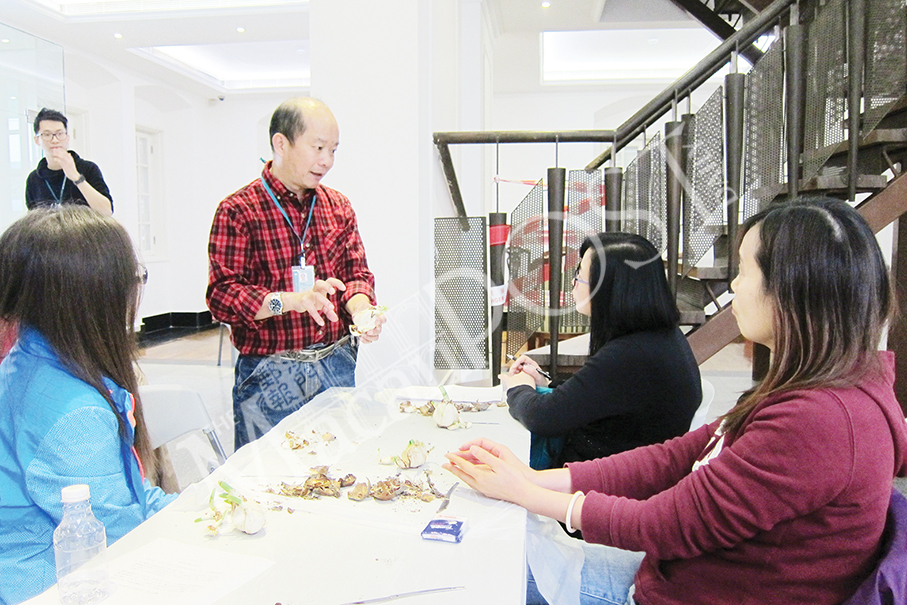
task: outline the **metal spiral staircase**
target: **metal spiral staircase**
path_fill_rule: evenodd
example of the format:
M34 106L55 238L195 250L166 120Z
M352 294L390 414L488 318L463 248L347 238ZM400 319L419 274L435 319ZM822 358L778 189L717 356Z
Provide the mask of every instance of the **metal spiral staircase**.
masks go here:
M736 272L735 239L739 223L767 205L805 194L829 195L853 201L876 232L898 219L907 209L907 178L901 175L907 153L907 7L902 0L776 0L772 3L742 0L747 9L759 10L737 30L717 32L726 41L615 130L549 133L528 132L435 133L435 139L462 228L465 218L448 145L460 143L603 141L611 145L581 171L549 170L547 216L544 220L544 187L538 186L512 213L509 263L511 287L507 337L508 349L522 345L528 334L544 325L551 334L552 360L556 371L558 331L582 327L582 319L559 312L570 306L568 274L576 264L575 251L584 231L597 231L594 225L641 234L654 242L664 255L668 277L686 324L692 326L688 339L700 364L740 335L735 320L719 301ZM900 317L889 333L889 347L899 353L897 394L907 403L907 327ZM903 301L907 292L907 243L907 221L897 221L892 267ZM722 85L692 112L681 110L711 77L730 66ZM700 0L672 0L708 25L701 9L715 13ZM624 167L618 167L614 158L629 145L640 150ZM763 53L752 45L759 37L774 31L775 39ZM738 55L753 59L753 67L745 74L736 70ZM767 352L761 352L754 363L754 376L767 364ZM547 228L547 250L534 234Z

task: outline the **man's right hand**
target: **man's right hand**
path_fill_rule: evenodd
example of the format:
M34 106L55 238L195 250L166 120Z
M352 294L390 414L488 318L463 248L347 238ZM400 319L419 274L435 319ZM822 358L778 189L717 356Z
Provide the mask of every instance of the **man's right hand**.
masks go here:
M283 304L283 314L292 311L300 313L308 313L319 326L325 325L324 316L330 321L335 322L339 319L333 304L327 296L346 289L344 283L335 278L328 278L324 280L316 280L315 284L312 289L304 292L283 292L280 297ZM257 321L273 316L268 304L270 294L263 303L256 316Z

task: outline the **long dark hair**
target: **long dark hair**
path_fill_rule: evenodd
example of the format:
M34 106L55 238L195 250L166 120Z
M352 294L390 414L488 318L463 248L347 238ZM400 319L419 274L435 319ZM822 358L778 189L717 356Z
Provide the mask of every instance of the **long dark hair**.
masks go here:
M75 376L95 388L108 403L119 420L121 433L125 435L124 419L118 413L103 380L105 376L135 396L135 445L149 477L154 475L154 460L141 410L134 362L138 356L133 326L137 310L140 282L139 265L129 236L118 222L84 206L66 205L59 207L33 210L12 224L0 237L0 317L34 328L48 341L65 367Z
M869 373L880 371L877 349L883 328L893 313L895 301L889 274L875 236L863 218L847 203L826 198L803 198L798 201L774 205L748 219L740 230L740 239L752 229L758 228L759 242L756 261L763 275L765 292L774 302L773 332L774 350L767 375L761 383L741 396L735 407L724 416L726 431L737 431L756 404L774 393L795 389L851 386Z
M667 284L664 268L660 255L652 243L639 235L613 232L586 237L580 249L581 259L589 249L594 250L590 267L589 286L591 294L590 343L590 355L594 355L604 344L613 339L631 333L664 329L676 327L679 321L679 312Z

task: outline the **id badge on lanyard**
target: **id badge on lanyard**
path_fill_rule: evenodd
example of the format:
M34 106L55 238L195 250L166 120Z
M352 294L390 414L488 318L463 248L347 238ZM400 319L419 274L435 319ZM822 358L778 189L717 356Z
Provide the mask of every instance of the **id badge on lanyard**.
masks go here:
M294 292L304 292L313 289L315 284L315 269L314 265L306 265L304 250L299 259L299 264L292 266L292 283ZM276 196L266 181L262 178L261 180L262 184L270 196L273 202L283 215L290 229L299 241L300 247L304 247L304 241L309 228L317 201L317 193L313 197L305 227L301 238L297 233L293 227L288 215L279 202Z
M315 267L312 265L306 265L304 255L300 257L300 264L292 267L293 292L303 292L313 289L315 284Z

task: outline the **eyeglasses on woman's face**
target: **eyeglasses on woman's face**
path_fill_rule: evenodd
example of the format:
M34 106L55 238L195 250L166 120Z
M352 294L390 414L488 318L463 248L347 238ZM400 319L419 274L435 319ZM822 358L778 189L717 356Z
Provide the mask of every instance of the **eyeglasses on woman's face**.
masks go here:
M579 276L580 272L580 266L577 266L574 272L573 277L573 287L575 287L577 283L581 283L589 286L589 282L580 278Z

